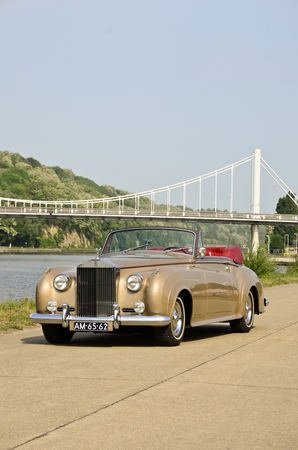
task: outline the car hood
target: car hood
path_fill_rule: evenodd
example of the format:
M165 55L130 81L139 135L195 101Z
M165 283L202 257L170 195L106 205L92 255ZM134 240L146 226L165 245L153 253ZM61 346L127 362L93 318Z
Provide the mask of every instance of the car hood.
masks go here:
M193 261L193 257L189 255L180 254L167 254L154 252L154 253L142 253L108 255L100 258L100 260L91 260L94 261L101 261L101 263L107 263L121 268L144 267L154 267L164 265L171 265L188 264Z

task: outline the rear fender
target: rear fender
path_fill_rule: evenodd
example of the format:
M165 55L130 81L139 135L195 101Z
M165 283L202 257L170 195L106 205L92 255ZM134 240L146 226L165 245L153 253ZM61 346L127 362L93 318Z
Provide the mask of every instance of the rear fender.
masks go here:
M251 276L246 278L242 288L241 292L239 292L239 299L236 311L236 315L243 318L245 309L247 297L250 291L253 293L255 310L255 314L258 314L263 311L263 291L261 283L259 279L255 276Z

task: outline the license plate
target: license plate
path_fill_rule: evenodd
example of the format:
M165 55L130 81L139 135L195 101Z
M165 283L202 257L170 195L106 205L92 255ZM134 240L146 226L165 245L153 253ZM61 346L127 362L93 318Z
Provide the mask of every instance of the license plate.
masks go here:
M73 330L76 331L80 331L85 332L83 331L102 332L107 332L108 330L108 322L74 322L74 326Z

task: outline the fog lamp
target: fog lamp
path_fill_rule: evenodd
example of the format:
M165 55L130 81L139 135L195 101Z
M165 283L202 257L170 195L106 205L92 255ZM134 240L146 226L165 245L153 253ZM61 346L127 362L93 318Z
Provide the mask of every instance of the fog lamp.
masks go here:
M52 300L51 300L47 302L47 310L51 312L52 313L54 313L57 309L58 306L56 301Z
M145 308L145 304L141 301L137 301L137 303L136 301L133 307L136 313L138 314L142 314L144 312Z

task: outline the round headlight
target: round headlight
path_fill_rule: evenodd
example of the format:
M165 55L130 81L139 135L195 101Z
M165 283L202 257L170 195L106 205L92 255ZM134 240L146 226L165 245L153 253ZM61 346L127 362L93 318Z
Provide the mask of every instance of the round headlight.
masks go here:
M58 306L56 301L52 300L51 300L47 302L47 310L51 312L55 312L56 311Z
M143 281L142 277L138 274L132 274L127 278L126 285L129 290L133 292L136 292L140 290L142 286L143 282Z
M59 291L63 291L67 289L70 284L70 279L68 275L62 273L60 274L59 274L54 278L53 285L55 289Z
M142 314L144 312L145 308L145 304L141 301L137 301L134 305L133 307L136 313L138 314Z

